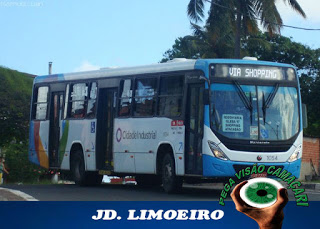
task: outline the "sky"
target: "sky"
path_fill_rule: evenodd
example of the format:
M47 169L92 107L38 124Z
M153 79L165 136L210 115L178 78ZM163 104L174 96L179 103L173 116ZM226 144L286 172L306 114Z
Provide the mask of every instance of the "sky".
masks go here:
M104 67L119 67L151 64L159 62L162 58L165 51L172 47L176 38L192 34L186 8L190 0L84 0L0 0L0 65L23 72L38 75L48 74L48 62L53 61L53 73L63 73L79 71L94 70ZM278 0L278 8L283 18L284 24L310 28L320 29L320 3L316 0L297 0L309 17L304 19L292 10L289 5L284 5L282 0ZM281 33L285 36L291 37L295 41L315 49L320 47L320 31L308 31L284 28Z

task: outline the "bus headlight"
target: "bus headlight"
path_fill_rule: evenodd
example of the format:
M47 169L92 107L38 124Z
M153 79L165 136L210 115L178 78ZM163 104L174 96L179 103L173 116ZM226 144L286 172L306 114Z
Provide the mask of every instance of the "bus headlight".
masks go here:
M299 145L291 156L289 157L288 162L292 162L297 160L302 151L302 145Z
M218 146L214 143L210 141L208 141L209 146L214 156L222 160L229 160L228 158Z

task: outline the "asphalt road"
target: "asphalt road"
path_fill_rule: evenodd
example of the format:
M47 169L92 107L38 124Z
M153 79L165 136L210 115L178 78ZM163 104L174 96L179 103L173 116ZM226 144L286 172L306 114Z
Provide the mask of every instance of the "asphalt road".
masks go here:
M219 200L222 188L222 184L196 185L185 185L181 193L177 194L166 194L161 187L155 187L143 188L136 185L105 184L93 187L82 187L72 184L33 185L17 185L11 184L2 186L2 187L21 191L28 194L41 201L215 201ZM306 190L309 201L320 201L320 190ZM288 190L290 201L295 201L292 191ZM226 199L230 201L230 198Z

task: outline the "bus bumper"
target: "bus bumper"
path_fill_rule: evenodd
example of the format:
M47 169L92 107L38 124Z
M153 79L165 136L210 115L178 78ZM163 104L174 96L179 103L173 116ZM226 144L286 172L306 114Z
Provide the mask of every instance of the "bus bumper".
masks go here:
M301 159L301 158L291 163L287 162L277 163L260 163L244 162L230 161L226 161L207 155L203 155L203 176L206 177L210 178L220 177L218 178L227 177L235 177L235 174L239 171L246 168L246 167L250 167L254 165L255 164L259 165L264 164L267 168L270 166L274 166L278 169L280 167L289 172L298 179L300 175Z

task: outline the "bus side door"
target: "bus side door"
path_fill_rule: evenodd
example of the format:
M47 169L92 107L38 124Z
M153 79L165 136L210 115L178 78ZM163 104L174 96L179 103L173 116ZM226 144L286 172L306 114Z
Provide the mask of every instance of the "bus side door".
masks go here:
M185 173L189 174L202 175L202 140L203 136L204 114L204 104L203 100L204 88L204 83L188 83L187 95L185 119L186 132L185 139L186 144L185 145Z
M61 119L63 111L62 112L64 100L63 102L64 97L63 92L52 92L50 106L50 121L49 142L49 167L52 168L56 168L60 167L59 158L59 153L60 135Z
M114 121L116 102L116 98L117 88L100 88L99 91L97 119L97 125L96 146L97 154L96 158L97 168L99 169L111 171L113 170L113 137Z

